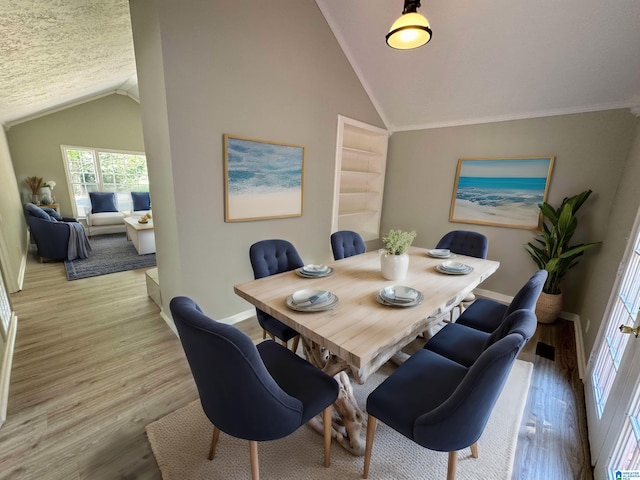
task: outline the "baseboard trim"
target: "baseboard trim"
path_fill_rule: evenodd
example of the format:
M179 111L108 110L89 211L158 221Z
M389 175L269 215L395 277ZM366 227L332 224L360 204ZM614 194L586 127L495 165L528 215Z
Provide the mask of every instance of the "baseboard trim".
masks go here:
M14 350L17 328L18 317L12 312L9 324L9 328L6 336L4 350L2 356L2 363L0 366L0 427L4 423L7 417L8 400L9 394L10 379Z

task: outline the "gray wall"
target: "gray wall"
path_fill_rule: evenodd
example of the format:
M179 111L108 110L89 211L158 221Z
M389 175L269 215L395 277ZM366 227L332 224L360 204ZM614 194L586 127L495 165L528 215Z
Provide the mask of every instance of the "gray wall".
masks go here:
M490 238L489 257L501 262L501 268L481 286L486 289L512 296L537 268L524 249L524 245L534 237L535 231L449 222L449 212L458 158L493 158L555 155L555 161L548 197L550 204L557 206L563 198L590 188L595 191L579 212L579 228L574 238L576 242L608 241L612 213L626 200L616 200L620 182L630 182L623 173L634 164L630 151L639 121L627 109L448 128L396 133L391 136L382 219L382 231L392 228L416 229L418 235L415 245L432 247L445 232L455 229L468 229L482 232ZM602 272L594 270L597 264L606 269L620 252L613 253L603 247L586 253L582 261L565 279L562 285L565 296L565 310L580 314L584 326L591 319L590 333L601 319L602 301L585 312L585 298L590 296L595 282L608 295L612 280L602 285ZM634 207L627 202L624 209L625 225Z
M611 287L615 281L618 268L623 256L627 243L630 239L636 216L640 211L640 195L638 191L638 179L640 179L640 126L637 126L634 137L631 151L623 167L620 181L612 206L605 222L605 233L602 238L603 244L599 255L585 263L584 284L582 295L582 303L576 311L580 316L583 329L590 321L590 327L584 336L585 351L590 353L601 325L601 319L605 312L611 291Z
M219 319L253 308L234 294L232 285L253 279L248 254L250 244L265 238L284 238L294 242L305 262L320 262L330 260L330 238L337 116L341 114L381 127L382 123L314 1L293 0L229 2L225 0L205 2L186 2L137 0L130 2L140 88L140 94L153 196L159 273L165 312L171 297L183 294L193 297L207 313ZM304 216L295 218L237 223L224 223L223 164L223 133L305 146L304 193ZM155 190L156 182L166 177L174 180L166 199ZM159 143L167 149L150 153Z
M24 188L24 179L29 176L39 176L46 180L54 180L56 184L54 194L63 214L72 215L72 203L64 169L60 145L67 145L143 152L144 148L139 104L128 96L114 94L23 123L14 126L6 133L16 177L23 194L29 190ZM23 198L28 201L28 196Z
M22 206L18 187L5 132L1 129L0 138L0 267L5 274L6 288L12 293L20 289L22 281L22 272L27 249L26 225L22 212Z

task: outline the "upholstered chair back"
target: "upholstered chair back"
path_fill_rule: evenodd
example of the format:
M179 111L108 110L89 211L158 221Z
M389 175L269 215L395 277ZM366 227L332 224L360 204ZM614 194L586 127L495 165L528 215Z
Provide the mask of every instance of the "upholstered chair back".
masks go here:
M333 232L330 238L334 260L340 260L355 255L364 253L366 250L366 246L361 236L357 232L345 230Z
M269 239L254 243L250 248L250 260L254 273L254 278L257 279L292 270L304 266L304 264L295 247L288 241L280 239Z
M497 341L484 351L469 369L464 377L449 397L437 407L418 417L413 426L413 438L416 443L433 450L450 452L459 450L473 444L479 439L519 352L527 340L519 333L514 332Z
M205 315L194 301L186 297L175 297L169 305L189 364L197 386L204 412L213 424L226 433L238 438L261 441L281 438L293 431L301 424L303 409L301 401L289 395L276 383L267 370L255 345L248 336L233 326L218 322Z
M446 233L441 239L436 246L437 249L448 249L454 253L486 259L488 252L488 240L486 236L477 232L460 230L456 230Z

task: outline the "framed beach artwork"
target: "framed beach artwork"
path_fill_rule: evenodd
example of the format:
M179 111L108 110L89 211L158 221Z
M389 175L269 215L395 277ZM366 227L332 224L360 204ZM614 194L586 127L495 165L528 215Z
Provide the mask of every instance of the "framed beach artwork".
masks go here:
M541 220L539 204L546 200L554 160L554 156L549 157L503 158L494 159L470 158L459 159L457 169L449 220L455 222L478 224L527 229L539 229Z
M303 172L305 147L239 137L224 134L225 206L225 222L236 222L301 216L303 207Z

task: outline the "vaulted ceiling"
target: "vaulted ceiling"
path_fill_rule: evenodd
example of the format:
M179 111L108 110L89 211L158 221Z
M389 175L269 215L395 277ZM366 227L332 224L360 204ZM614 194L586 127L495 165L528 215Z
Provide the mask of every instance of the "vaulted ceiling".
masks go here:
M636 0L495 0L480 2L473 0L424 0L419 10L430 21L434 36L429 44L412 51L395 51L385 44L384 35L402 10L404 0L315 0L389 130L397 131L628 107L640 111L640 2ZM134 54L127 0L7 0L0 3L0 122L7 126L83 100L116 91L137 98Z

